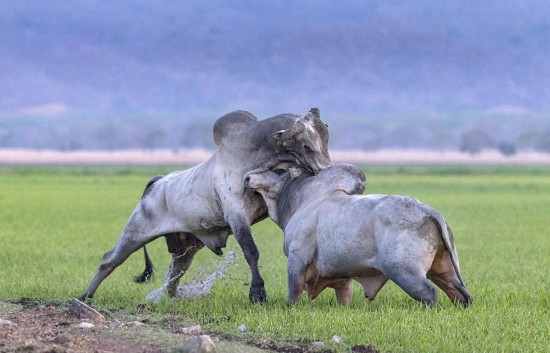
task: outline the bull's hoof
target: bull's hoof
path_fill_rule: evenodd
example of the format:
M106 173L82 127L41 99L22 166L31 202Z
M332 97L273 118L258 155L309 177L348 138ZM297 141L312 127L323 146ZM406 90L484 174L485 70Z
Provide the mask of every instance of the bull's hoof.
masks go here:
M253 303L257 303L262 304L267 303L267 294L265 288L261 287L259 288L251 288L249 294L249 300Z
M461 300L455 301L455 305L459 303L465 308L466 308L473 303L474 297L468 294L468 296L464 297L466 298Z
M93 295L90 295L86 292L79 297L78 296L78 300L84 303L89 302L91 302L93 298Z

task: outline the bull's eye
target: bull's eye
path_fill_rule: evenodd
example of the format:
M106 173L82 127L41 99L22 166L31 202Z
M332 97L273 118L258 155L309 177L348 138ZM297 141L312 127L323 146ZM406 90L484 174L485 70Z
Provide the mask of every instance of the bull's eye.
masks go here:
M303 147L306 152L312 152L312 148L308 145L304 145Z
M274 173L278 175L281 175L285 173L286 171L283 169L277 169L273 170Z

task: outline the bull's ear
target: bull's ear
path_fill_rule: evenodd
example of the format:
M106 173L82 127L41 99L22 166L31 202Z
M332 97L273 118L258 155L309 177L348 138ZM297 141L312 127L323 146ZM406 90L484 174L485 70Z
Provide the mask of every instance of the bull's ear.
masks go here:
M302 174L303 172L301 168L300 168L293 167L289 168L290 175L292 180L296 178Z
M285 131L286 130L280 130L276 132L272 135L275 140L279 141L282 137Z

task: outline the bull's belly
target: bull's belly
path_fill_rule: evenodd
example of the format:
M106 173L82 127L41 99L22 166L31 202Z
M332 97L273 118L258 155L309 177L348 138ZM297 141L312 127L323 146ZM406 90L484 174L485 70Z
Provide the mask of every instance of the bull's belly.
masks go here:
M307 269L305 281L305 288L310 299L315 299L325 288L330 287L336 288L341 286L343 282L349 281L351 279L358 281L365 287L365 281L375 278L382 272L372 267L368 267L349 269L349 272L345 272L341 270L335 270L317 266L317 264L312 264Z
M380 271L379 267L373 259L369 259L355 260L347 258L334 259L334 258L329 261L317 261L314 266L315 270L313 271L317 277L326 280L332 280L356 277L367 277L379 274Z
M325 288L330 287L334 287L339 285L343 282L349 280L349 278L327 278L329 279L321 278L315 278L310 280L305 283L305 289L310 299L315 299Z
M187 232L196 234L200 233L209 234L214 234L219 232L230 231L230 227L228 223L221 217L211 217L207 214L201 214L194 217L190 217L183 220L182 224L186 229Z
M324 239L319 239L317 243L317 251L315 261L320 276L329 278L336 277L350 277L355 276L368 275L370 271L378 269L377 258L377 249L376 242L371 240L371 237L353 237L350 232L345 239L345 234L338 238L339 241L321 241Z

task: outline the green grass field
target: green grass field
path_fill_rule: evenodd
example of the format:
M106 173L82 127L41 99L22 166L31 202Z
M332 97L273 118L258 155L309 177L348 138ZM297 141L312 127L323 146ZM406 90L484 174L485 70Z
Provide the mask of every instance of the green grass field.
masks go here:
M248 302L249 269L240 251L236 265L230 267L229 276L216 284L211 296L190 302L166 300L152 307L156 315L176 314L202 325L205 329L238 339L291 341L304 339L324 341L331 350L346 352L356 344L374 345L380 352L544 352L550 348L550 230L550 167L365 167L368 193L412 195L442 212L453 231L461 265L461 272L469 291L476 299L468 309L453 306L440 290L439 305L434 309L425 309L392 283L387 283L374 302L365 301L359 284L354 284L354 298L351 307L342 307L336 304L333 290L327 290L312 302L304 295L295 307L286 308L286 259L282 251L282 233L269 219L252 227L261 255L260 263L270 301L265 305L253 305ZM23 297L50 300L64 300L81 294L93 276L104 252L113 247L126 221L139 199L149 176L166 173L167 169L35 168L0 169L0 300L15 300ZM159 239L150 245L150 252L158 272L151 283L135 284L131 278L143 270L142 252L136 253L103 282L96 293L94 304L103 309L118 308L133 312L149 292L161 285L170 260L163 240ZM201 250L184 280L201 277L201 270L212 271L221 259L207 250ZM329 342L333 334L342 337L340 345ZM231 236L227 250L237 246ZM238 328L242 323L247 328L243 333Z

